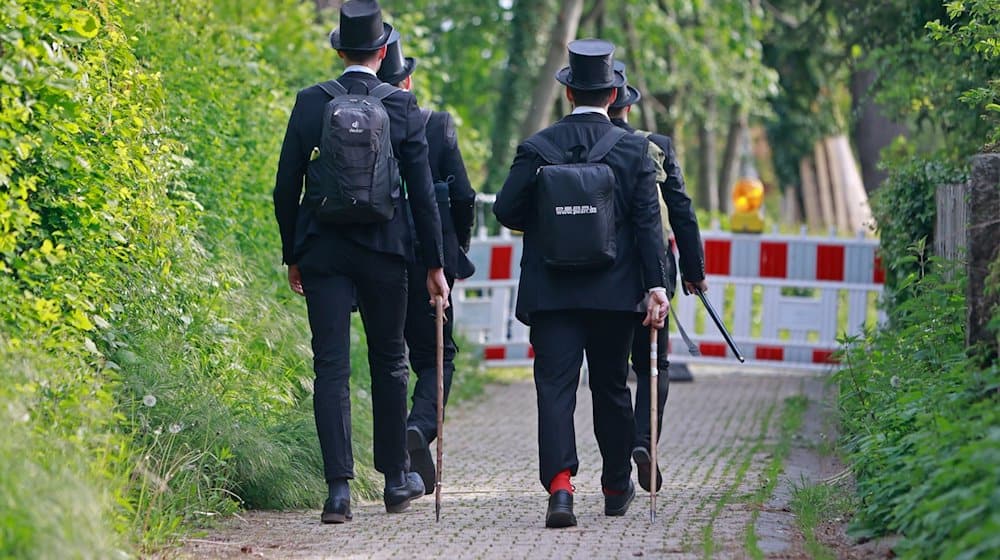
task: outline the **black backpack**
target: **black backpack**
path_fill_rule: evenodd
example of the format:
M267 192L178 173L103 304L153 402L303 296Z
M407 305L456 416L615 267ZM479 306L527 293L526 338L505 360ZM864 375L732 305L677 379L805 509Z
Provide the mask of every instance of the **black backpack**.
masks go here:
M399 89L389 84L380 84L367 94L352 94L335 79L317 85L333 98L326 104L318 155L309 162L306 196L315 208L315 216L321 222L339 224L375 223L388 221L393 217L396 203L400 196L400 180L397 162L393 154L390 132L390 119L382 101Z
M539 168L536 177L538 212L538 234L541 242L543 261L549 266L557 269L580 270L603 268L612 265L617 255L616 239L615 191L617 183L613 170L601 161L626 134L624 130L614 127L601 137L583 159L582 154L574 157L545 138L537 136L526 141L548 164Z

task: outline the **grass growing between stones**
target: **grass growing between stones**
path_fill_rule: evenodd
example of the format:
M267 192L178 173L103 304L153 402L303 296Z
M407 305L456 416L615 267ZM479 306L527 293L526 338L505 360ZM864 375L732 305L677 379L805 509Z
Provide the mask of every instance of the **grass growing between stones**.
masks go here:
M784 462L790 451L792 439L802 425L805 412L809 405L808 399L803 395L797 395L785 399L779 422L780 431L778 440L771 451L771 458L763 474L765 484L749 497L752 508L752 512L745 538L746 551L752 558L763 559L764 555L758 545L758 538L756 532L756 523L759 517L761 508L765 502L770 499L777 485L778 479L784 468Z
M796 517L797 524L804 537L806 552L813 558L817 560L831 560L835 559L835 554L818 540L816 533L817 527L823 523L849 514L855 509L854 501L838 487L824 484L819 485L803 485L794 487L791 508Z
M709 559L715 557L716 545L714 538L714 524L719 515L726 506L733 501L733 496L743 482L749 469L752 464L754 455L762 449L776 407L772 403L763 413L758 435L751 441L749 441L732 483L716 503L708 521L702 531L702 545L703 557Z

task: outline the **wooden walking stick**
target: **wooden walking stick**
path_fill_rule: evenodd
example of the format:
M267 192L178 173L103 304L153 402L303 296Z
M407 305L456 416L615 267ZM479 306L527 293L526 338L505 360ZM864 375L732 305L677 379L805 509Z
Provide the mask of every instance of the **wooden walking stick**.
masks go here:
M443 444L444 393L444 335L443 331L444 321L444 300L440 295L435 298L436 308L436 365L437 387L437 444L436 453L437 457L436 468L435 495L435 511L436 521L440 521L442 476Z
M651 462L650 475L650 523L655 522L656 513L657 449L658 427L657 423L658 417L658 329L650 325L650 373L649 377L650 383L650 458Z

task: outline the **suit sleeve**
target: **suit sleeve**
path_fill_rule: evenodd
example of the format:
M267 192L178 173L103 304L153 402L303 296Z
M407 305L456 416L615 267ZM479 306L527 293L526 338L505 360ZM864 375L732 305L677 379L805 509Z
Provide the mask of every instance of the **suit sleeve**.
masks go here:
M663 165L667 178L660 186L661 193L668 212L668 218L677 243L680 259L680 268L684 281L697 282L705 279L704 264L704 253L697 220L690 197L686 194L683 176L671 140L664 136L657 136L656 141L664 153Z
M503 186L497 196L493 208L493 212L500 223L510 229L520 231L528 231L534 218L534 178L541 163L537 154L528 148L524 143L518 146L514 161Z
M444 113L444 135L446 144L442 156L442 169L447 177L452 177L449 188L449 198L452 218L460 247L467 249L471 239L475 216L475 200L476 194L470 183L458 142L453 119L449 113Z
M631 203L636 238L642 271L645 290L656 287L666 287L665 268L665 253L656 183L656 172L654 164L647 149L642 149L641 163L636 174Z
M401 174L406 186L408 200L414 220L417 237L421 247L423 264L428 268L439 268L443 266L442 236L440 217L434 194L433 182L428 160L428 148L426 138L425 120L419 109L413 96L407 93L406 108L406 134L400 145L400 160Z
M301 92L292 110L288 123L279 158L273 197L275 213L281 237L283 262L287 265L295 264L294 254L295 232L305 172L308 161L303 149L299 125L302 109Z

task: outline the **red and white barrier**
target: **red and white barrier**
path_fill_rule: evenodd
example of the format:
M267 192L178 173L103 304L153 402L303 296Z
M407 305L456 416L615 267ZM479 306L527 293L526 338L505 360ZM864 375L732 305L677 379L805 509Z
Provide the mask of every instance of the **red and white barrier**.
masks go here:
M838 337L860 333L865 327L883 319L874 304L882 292L884 277L876 240L809 236L735 234L713 231L703 233L709 299L721 314L749 364L826 370L837 365L834 354L838 347ZM505 230L500 236L480 236L474 239L468 254L477 267L476 275L455 284L454 297L456 327L474 342L481 344L487 365L529 365L534 357L528 339L528 328L513 317L520 268L521 238ZM672 325L670 356L671 362L700 363L731 363L735 358L694 295L686 297L679 290L672 303L680 321L702 354L693 357Z

